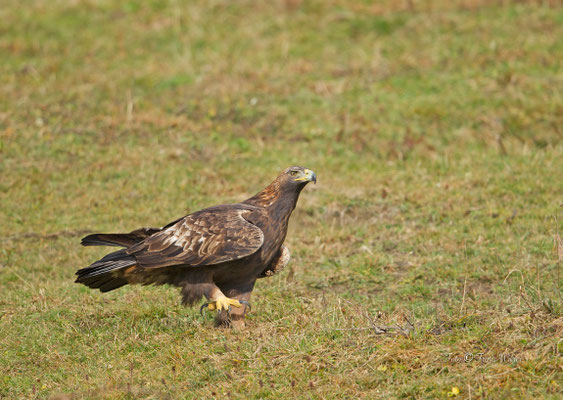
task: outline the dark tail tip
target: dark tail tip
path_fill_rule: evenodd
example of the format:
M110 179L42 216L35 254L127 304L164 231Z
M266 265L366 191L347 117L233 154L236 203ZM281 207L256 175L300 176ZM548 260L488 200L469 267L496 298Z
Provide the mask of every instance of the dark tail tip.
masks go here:
M107 240L103 238L103 234L91 234L81 239L81 245L86 246L114 246L118 247L122 245L115 243Z
M127 278L126 280L118 270L136 265L136 261L134 257L127 254L125 250L120 250L109 254L94 263L88 267L80 269L76 272L77 277L74 283L80 283L94 289L98 289L103 292L113 290L128 283Z

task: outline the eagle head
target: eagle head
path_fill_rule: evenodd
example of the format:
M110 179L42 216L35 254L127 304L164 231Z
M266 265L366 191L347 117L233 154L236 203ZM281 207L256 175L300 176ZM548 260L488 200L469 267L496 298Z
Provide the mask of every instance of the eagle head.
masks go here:
M307 183L312 182L316 183L316 176L315 172L309 169L303 167L297 166L287 168L280 177L283 182L287 185L294 185L304 187Z
M294 208L301 190L310 182L316 182L316 175L312 170L298 166L294 166L286 169L267 187L252 197L244 201L244 203L269 207L273 205L280 205L279 200L290 205Z

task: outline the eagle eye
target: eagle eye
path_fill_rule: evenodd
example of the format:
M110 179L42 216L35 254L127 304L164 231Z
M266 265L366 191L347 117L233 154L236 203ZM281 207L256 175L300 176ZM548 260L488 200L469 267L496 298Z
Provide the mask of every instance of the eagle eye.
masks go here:
M293 176L295 176L299 173L297 171L293 170L294 171L290 171L290 175Z

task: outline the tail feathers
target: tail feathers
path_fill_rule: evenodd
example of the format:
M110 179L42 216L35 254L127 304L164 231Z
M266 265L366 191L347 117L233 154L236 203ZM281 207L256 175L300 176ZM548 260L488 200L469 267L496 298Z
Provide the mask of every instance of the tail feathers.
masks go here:
M129 233L107 234L92 234L85 237L80 241L83 246L113 246L130 247L159 231L162 229L156 228L140 228Z
M120 250L109 254L94 263L88 267L81 269L76 272L77 278L75 282L84 284L89 287L94 289L98 289L102 292L111 291L127 284L129 282L117 272L121 269L136 265L136 259L132 256L128 255L124 250Z
M85 279L82 283L89 287L93 289L98 289L102 292L107 292L121 287L129 283L125 278L118 278L105 276L103 277L98 277Z

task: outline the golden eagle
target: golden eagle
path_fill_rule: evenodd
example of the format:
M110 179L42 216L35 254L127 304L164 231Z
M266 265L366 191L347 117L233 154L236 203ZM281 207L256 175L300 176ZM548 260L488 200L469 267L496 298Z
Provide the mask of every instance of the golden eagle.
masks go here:
M184 304L193 304L205 296L208 302L201 307L219 311L227 322L233 305L239 311L232 311L241 320L243 316L257 278L269 276L281 270L289 261L289 250L283 245L287 232L289 218L296 205L301 190L311 181L316 182L316 174L308 169L296 166L288 168L261 192L240 203L210 207L185 216L161 228L143 228L124 234L93 234L83 238L81 244L85 246L121 246L125 248L109 254L85 268L78 270L76 282L105 293L128 284L168 284L180 287Z

